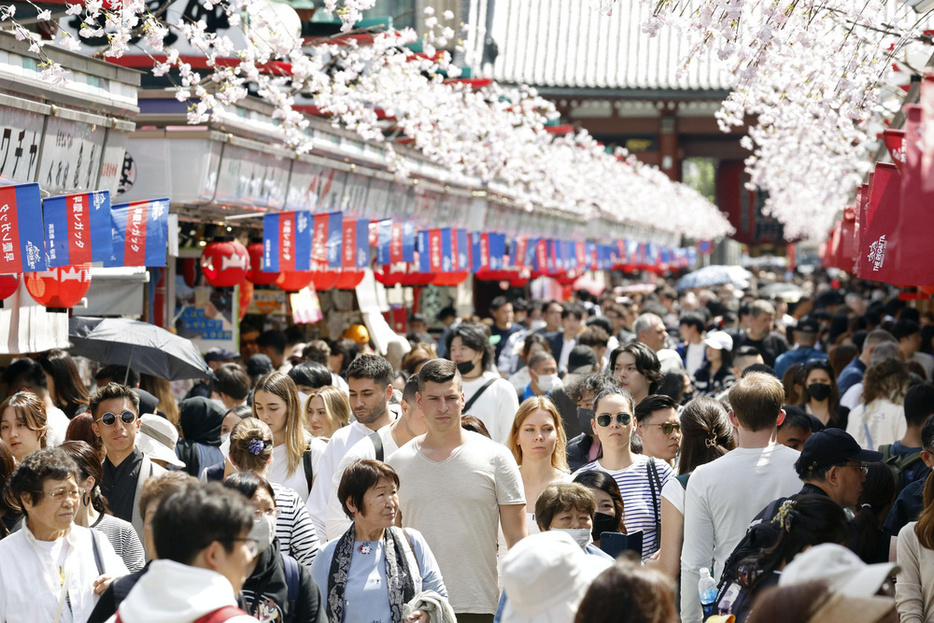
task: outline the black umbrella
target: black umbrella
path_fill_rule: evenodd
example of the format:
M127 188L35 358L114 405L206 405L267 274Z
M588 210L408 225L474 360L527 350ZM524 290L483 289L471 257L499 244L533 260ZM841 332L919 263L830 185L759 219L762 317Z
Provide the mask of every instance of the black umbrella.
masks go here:
M122 365L142 373L169 380L196 378L213 378L214 374L192 342L149 323L120 318L72 317L69 322L69 338L73 345L71 352L108 365Z

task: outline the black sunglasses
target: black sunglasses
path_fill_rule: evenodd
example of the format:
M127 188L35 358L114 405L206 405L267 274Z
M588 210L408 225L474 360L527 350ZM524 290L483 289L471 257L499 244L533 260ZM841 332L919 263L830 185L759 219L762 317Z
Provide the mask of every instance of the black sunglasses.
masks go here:
M118 416L110 412L106 412L100 417L99 421L108 427L114 425ZM124 411L119 417L124 424L127 425L131 424L137 417L133 412L128 411Z
M603 427L610 426L613 416L607 414L602 414L595 417L598 426ZM615 417L618 424L625 426L629 425L632 418L631 414L625 413L618 413Z

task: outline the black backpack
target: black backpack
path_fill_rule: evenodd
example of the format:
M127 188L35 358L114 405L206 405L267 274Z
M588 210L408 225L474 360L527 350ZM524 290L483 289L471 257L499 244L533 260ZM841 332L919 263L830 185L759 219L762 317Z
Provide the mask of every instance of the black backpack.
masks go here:
M759 553L765 548L773 546L778 540L781 533L781 526L772 523L772 519L776 516L782 504L790 498L780 498L770 503L760 514L762 521L750 526L725 563L723 572L719 580L718 588L721 595L728 585L734 582L742 584L739 577L738 567L743 560L751 556Z
M922 461L920 452L915 452L908 455L893 455L891 452L892 445L884 445L879 447L879 451L883 454L882 462L890 469L895 481L895 493L897 497L907 483L905 481L905 471Z

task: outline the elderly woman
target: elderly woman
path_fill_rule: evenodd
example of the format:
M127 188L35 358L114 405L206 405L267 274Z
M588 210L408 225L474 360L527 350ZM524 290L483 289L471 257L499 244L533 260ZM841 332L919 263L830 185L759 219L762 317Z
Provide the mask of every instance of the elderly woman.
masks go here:
M145 563L143 546L132 524L110 514L106 501L100 490L100 483L102 479L102 467L95 450L84 441L66 441L59 447L69 454L78 466L78 484L82 494L78 503L74 521L76 525L92 528L107 537L117 554L124 562L130 572L139 571Z
M316 557L311 574L322 591L327 604L327 615L330 623L377 620L386 623L403 623L403 607L422 591L433 591L446 599L447 593L437 563L427 543L419 532L411 528L401 529L393 526L399 509L398 488L400 478L390 466L378 461L362 460L353 463L344 471L338 490L338 495L345 513L353 520L353 524L343 536L328 543ZM408 620L429 623L429 614L417 609Z
M78 484L78 468L69 455L61 449L43 449L30 454L17 467L9 484L11 491L24 510L26 519L23 529L0 541L0 621L11 623L23 621L76 622L87 620L100 594L113 577L126 575L127 569L106 538L92 530L73 524L82 492Z
M551 530L561 530L567 532L582 548L586 553L611 560L614 559L594 545L592 532L596 510L596 502L593 493L584 485L577 483L557 483L549 486L538 496L535 506L535 514L539 529L543 532Z

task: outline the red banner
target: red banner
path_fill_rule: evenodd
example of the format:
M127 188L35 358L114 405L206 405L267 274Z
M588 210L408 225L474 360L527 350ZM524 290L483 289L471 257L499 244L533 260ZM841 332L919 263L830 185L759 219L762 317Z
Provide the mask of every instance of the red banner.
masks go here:
M905 131L906 147L906 160L902 170L900 209L893 215L897 237L893 237L891 244L894 255L894 266L898 274L896 284L923 286L934 284L934 265L930 258L930 225L934 220L934 190L925 190L924 185L925 174L924 169L925 149L923 145L922 110L921 106L907 106Z
M905 162L905 133L903 130L887 129L883 133L883 141L892 159L899 171L899 173L903 173L903 166Z
M898 277L894 268L895 264L891 247L896 241L898 216L900 206L901 178L894 164L884 163L877 163L870 187L870 197L866 212L866 231L861 237L857 267L857 275L864 279L896 283Z

